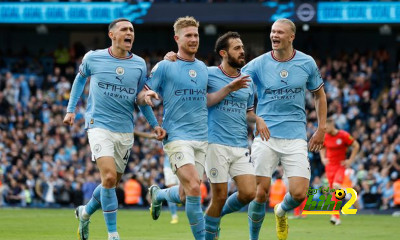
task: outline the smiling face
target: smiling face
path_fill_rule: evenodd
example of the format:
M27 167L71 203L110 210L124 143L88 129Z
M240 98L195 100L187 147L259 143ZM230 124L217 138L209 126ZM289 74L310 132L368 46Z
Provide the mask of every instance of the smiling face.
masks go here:
M109 36L112 41L112 45L119 49L123 51L130 51L132 47L134 40L134 31L132 23L128 21L121 21L119 22L118 22L111 28L109 32Z
M227 53L227 61L229 65L235 68L242 68L245 64L245 55L244 46L240 38L233 38L229 39L229 47ZM222 50L220 51L224 51L226 50Z
M282 22L278 21L277 21L272 25L271 30L270 37L272 45L272 49L275 50L284 50L289 49L292 45L293 41L295 37L295 34L291 27L289 23Z
M197 53L199 45L199 38L198 27L190 26L188 27L182 28L178 30L175 36L175 40L177 43L180 53L181 51L183 52L190 55Z

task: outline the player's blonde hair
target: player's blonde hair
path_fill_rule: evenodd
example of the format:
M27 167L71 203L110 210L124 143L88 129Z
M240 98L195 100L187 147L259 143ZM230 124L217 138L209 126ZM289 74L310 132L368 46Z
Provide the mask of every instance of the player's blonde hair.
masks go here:
M289 19L285 18L282 18L277 20L276 19L275 23L277 22L284 23L289 25L294 34L296 34L296 27L294 23L294 22Z
M173 26L174 27L174 31L175 35L183 28L190 27L199 27L199 23L194 17L190 16L184 16L186 17L181 17L176 20Z

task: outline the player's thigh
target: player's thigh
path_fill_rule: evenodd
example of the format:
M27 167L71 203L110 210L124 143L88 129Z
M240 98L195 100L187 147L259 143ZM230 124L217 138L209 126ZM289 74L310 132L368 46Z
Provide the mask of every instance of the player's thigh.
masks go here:
M327 165L325 167L325 174L328 181L329 187L331 187L332 188L335 176L336 170L336 168L331 167L333 166Z
M288 178L291 177L302 177L310 180L311 172L310 165L308 157L307 142L302 139L286 139L282 141L283 146L281 146L281 163L284 169L285 174Z
M127 163L129 159L130 153L134 142L134 138L132 133L113 133L114 139L115 145L114 143L115 149L115 161L118 173L124 173Z
M217 201L221 204L224 205L228 195L228 183L226 182L224 183L211 183L212 201Z
M309 189L309 179L305 178L306 177L293 176L292 177L288 177L289 185L289 191L291 195L294 199L298 201L302 201L305 199Z
M230 152L230 158L231 160L229 168L229 175L233 178L234 178L236 183L237 176L250 175L254 176L254 182L255 180L255 167L253 161L252 162L249 152L250 151L246 148L234 147L228 147L228 151Z
M234 177L234 180L236 184L238 190L239 196L242 196L246 198L250 197L254 198L254 196L256 192L256 176L253 174L245 174L243 175L239 175Z
M183 188L186 195L189 196L200 196L201 192L200 191L200 180L201 180L198 176L198 174L196 168L194 164L185 164L177 169L176 174L178 177L181 184L180 184Z
M264 177L271 178L273 173L278 165L280 156L278 152L277 152L272 148L270 143L274 141L273 137L268 141L264 141L259 138L255 138L255 139L251 147L251 159L254 163L256 176L260 176Z
M226 146L218 144L209 144L208 147L205 166L206 172L208 178L211 183L227 183L229 179L228 173L229 169L229 159L227 158L230 154Z
M341 166L339 166L336 170L335 175L334 173L333 183L333 187L337 188L341 186L343 184L345 172L345 168Z
M165 185L169 187L170 186L178 185L179 183L179 181L176 175L175 175L170 167L164 167L163 171L164 173Z
M256 181L257 185L256 192L256 201L260 202L264 202L267 201L271 184L271 178L269 177L260 176L256 176Z

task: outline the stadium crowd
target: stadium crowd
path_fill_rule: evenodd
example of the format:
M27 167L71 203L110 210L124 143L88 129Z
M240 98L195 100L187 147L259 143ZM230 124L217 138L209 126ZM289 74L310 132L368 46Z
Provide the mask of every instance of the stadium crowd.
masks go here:
M36 207L77 206L89 200L95 187L99 184L100 176L92 159L84 126L84 103L89 94L87 88L77 107L76 125L70 127L63 125L62 121L69 98L69 94L77 69L86 50L82 45L76 44L69 49L60 46L50 57L40 56L35 57L26 50L18 54L0 52L0 206L31 206ZM350 52L328 57L315 56L325 83L328 101L329 115L333 117L338 127L351 133L361 146L357 159L348 173L354 188L358 191L362 208L379 208L384 209L395 207L393 200L394 192L393 184L400 176L400 65L395 69L389 68L390 54L385 50L365 52ZM136 138L130 157L126 172L117 192L120 205L149 205L146 196L148 187L154 183L164 186L163 171L164 158L161 143L151 139ZM319 154L309 153L312 169L312 187L328 186ZM311 94L307 94L308 138L315 131L317 118ZM164 52L142 52L142 57L146 60L149 70L164 57ZM136 183L139 198L133 202L124 201L124 194L129 181ZM150 127L140 112L136 111L134 115L137 120L135 131L150 132ZM163 105L159 101L154 109L159 122L162 120ZM208 65L219 64L211 54L202 58ZM253 138L249 125L249 144ZM280 178L278 169L273 179ZM249 54L251 59L255 54Z

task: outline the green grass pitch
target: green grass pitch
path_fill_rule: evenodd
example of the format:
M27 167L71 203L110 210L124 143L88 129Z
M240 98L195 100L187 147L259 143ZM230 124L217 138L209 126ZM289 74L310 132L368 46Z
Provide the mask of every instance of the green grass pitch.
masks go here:
M386 215L354 215L342 216L342 226L332 226L329 222L330 216L309 216L305 219L289 219L289 239L298 240L309 239L322 240L355 239L364 240L390 240L399 239L400 229L400 218ZM9 240L72 240L77 239L76 230L79 222L75 219L73 209L0 209L0 239ZM179 223L175 225L170 224L170 213L164 209L159 220L153 222L148 211L136 210L119 210L118 215L118 230L122 240L193 240L186 216L183 211L179 211ZM221 226L221 240L248 240L248 234L247 213L235 213L224 217ZM105 224L101 212L97 212L92 216L90 227L90 240L106 240L107 236ZM267 213L260 235L260 240L270 240L277 239L275 233L275 224L274 215Z

